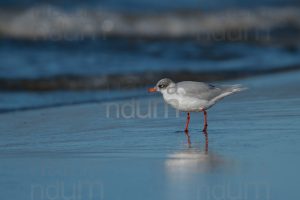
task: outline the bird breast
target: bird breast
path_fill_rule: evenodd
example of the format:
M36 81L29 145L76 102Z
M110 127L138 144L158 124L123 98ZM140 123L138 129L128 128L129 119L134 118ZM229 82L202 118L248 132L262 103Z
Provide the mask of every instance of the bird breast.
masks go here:
M177 93L163 93L163 97L166 103L170 104L173 107L181 111L191 112L195 112L200 111L204 108L205 108L208 103L207 101L199 99L194 97L184 96Z

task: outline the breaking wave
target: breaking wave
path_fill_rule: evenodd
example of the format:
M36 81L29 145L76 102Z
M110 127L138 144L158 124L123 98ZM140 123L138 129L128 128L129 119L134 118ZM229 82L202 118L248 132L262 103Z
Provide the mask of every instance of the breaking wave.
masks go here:
M132 37L157 39L162 38L191 38L212 40L221 37L225 39L239 39L238 37L244 37L240 39L248 39L244 34L249 33L269 33L275 30L289 27L299 32L300 28L300 8L294 7L270 8L258 8L250 10L237 9L205 12L197 11L191 11L181 12L177 11L161 12L134 13L116 12L98 9L79 8L68 10L64 10L57 7L49 6L36 6L36 7L20 9L0 9L0 36L12 38L38 40L76 40L84 38L113 37ZM256 35L252 35L252 38Z
M299 64L294 66L288 66L281 68L275 68L260 70L235 70L199 72L184 71L160 72L150 72L127 74L117 74L93 76L78 76L64 75L45 78L27 79L10 79L0 78L0 90L19 91L43 91L66 90L82 91L83 90L106 90L121 89L140 88L151 85L157 80L167 77L177 81L191 80L196 81L220 81L227 80L244 78L253 76L280 73L291 71L300 70Z

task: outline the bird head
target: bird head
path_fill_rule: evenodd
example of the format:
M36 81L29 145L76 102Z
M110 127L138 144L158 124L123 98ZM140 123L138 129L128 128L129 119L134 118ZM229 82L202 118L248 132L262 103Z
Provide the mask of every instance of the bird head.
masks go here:
M159 81L157 83L155 87L151 88L148 89L149 92L162 92L167 91L167 89L171 87L172 85L173 87L175 83L170 79L168 78L164 78Z

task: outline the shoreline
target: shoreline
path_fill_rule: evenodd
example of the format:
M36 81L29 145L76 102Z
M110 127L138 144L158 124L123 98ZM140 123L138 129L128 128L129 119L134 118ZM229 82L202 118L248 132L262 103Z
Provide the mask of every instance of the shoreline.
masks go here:
M94 76L82 76L62 75L44 78L30 79L14 79L0 78L0 90L7 92L12 91L30 91L36 92L64 90L67 91L107 90L130 89L146 87L146 86L153 85L155 81L167 77L177 81L176 82L188 80L208 82L223 81L234 80L254 77L264 75L283 73L300 70L299 64L285 67L269 69L255 70L221 70L216 72L212 71L200 71L196 72L190 71L174 71L150 72L126 74L114 74Z
M131 95L125 96L114 97L106 99L97 99L81 101L69 103L59 103L42 105L34 106L23 107L14 109L15 108L4 110L6 109L1 109L0 111L0 115L3 115L12 113L29 112L39 110L56 109L56 108L60 109L64 109L65 107L82 106L92 104L105 104L109 102L118 102L129 101L133 99L138 99L143 100L151 98L155 98L158 96L153 96L143 95L148 92L143 93L141 89L143 89L143 87L137 89ZM291 70L283 72L279 73L279 72L276 73L259 75L255 76L245 77L238 82L238 83L246 86L252 89L251 83L253 83L253 80L262 80L266 79L269 81L263 82L261 83L262 87L266 87L262 85L268 84L265 86L271 87L270 84L272 78L274 77L275 79L279 77L281 76L286 77L290 76L292 77L290 81L295 81L294 73L292 70ZM232 82L235 79L228 79L230 80L226 80L220 81L230 84L236 84ZM281 83L280 85L273 83L275 86L280 88L282 87ZM294 72L299 75L300 71L299 70L298 70ZM279 78L280 82L282 81L281 78ZM283 81L286 81L284 77ZM290 88L295 87L297 86L291 86L292 87Z

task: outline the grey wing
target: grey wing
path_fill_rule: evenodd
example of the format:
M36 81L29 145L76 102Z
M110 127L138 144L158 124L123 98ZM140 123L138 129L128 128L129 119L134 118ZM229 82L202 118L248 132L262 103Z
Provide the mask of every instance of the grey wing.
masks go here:
M248 89L239 85L216 85L204 83L203 82L183 81L185 82L181 82L177 83L177 90L179 94L192 97L201 99L209 101L217 101L221 99L226 96L242 91Z
M221 87L210 84L205 83L201 82L185 81L177 83L177 88L179 93L183 95L201 99L206 100L211 100L219 96L223 93L224 89Z

